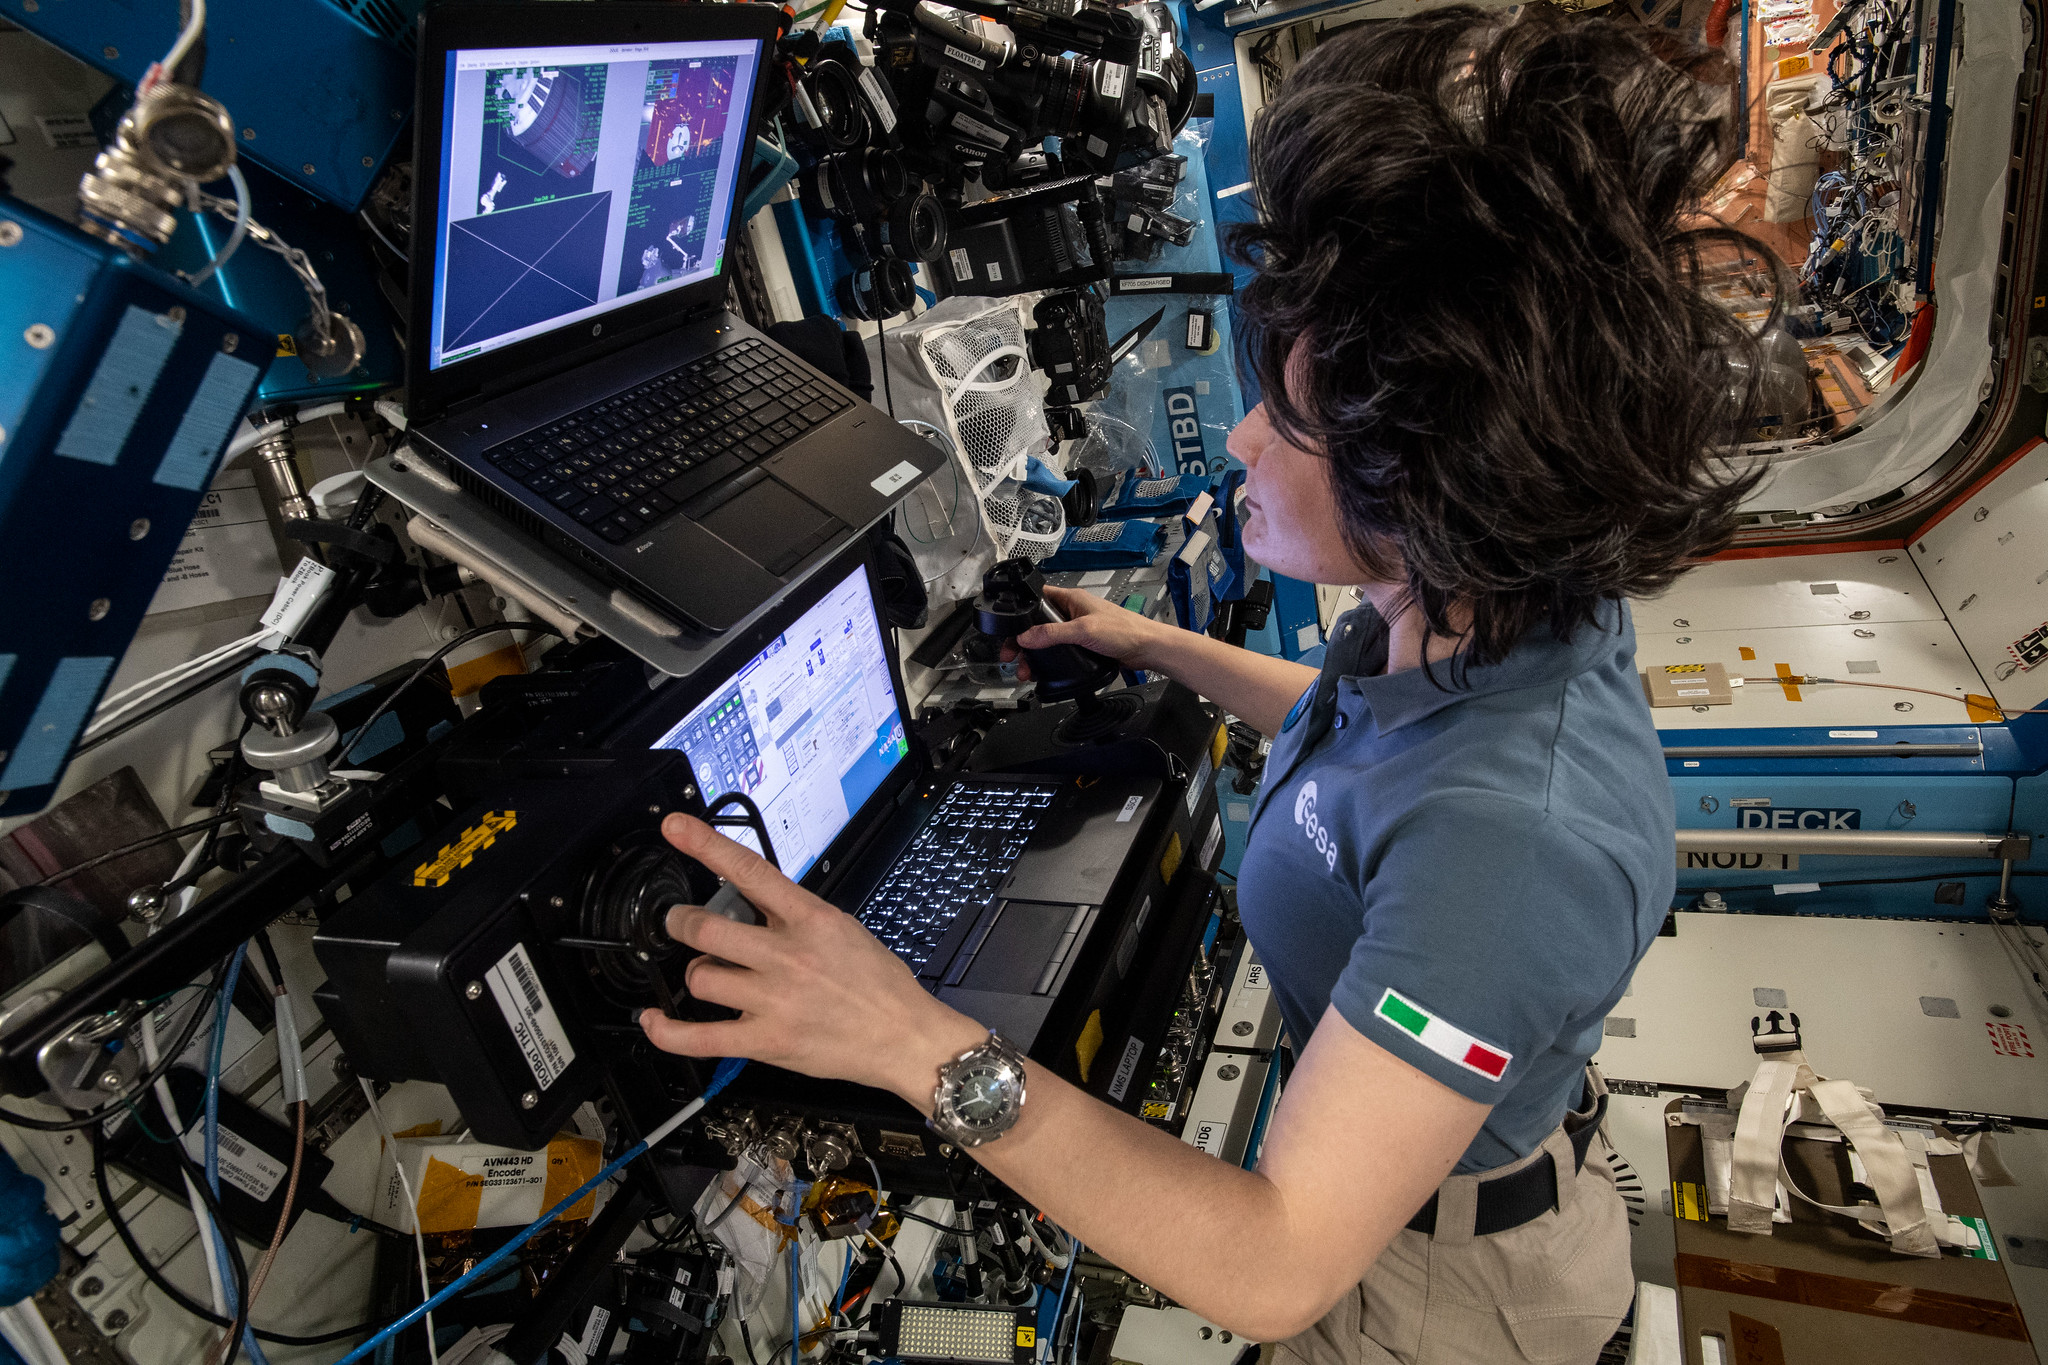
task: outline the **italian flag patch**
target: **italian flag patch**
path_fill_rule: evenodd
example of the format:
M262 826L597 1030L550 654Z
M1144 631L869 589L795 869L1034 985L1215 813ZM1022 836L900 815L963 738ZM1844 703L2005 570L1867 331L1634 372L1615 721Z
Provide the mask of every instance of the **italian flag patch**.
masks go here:
M1405 1033L1439 1056L1494 1081L1498 1081L1512 1060L1512 1055L1482 1042L1451 1023L1430 1013L1396 991L1387 988L1375 1009L1377 1016Z

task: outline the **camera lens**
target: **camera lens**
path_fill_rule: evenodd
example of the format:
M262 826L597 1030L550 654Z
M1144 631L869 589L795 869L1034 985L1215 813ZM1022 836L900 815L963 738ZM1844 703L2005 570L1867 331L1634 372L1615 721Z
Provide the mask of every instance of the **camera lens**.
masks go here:
M946 223L939 200L921 184L914 192L898 200L883 223L878 239L883 255L903 261L929 261L938 259L944 252L946 237Z
M856 75L844 62L827 57L811 61L805 72L806 86L823 124L822 135L828 146L837 151L856 149L870 140L869 122L861 101Z
M813 217L827 217L843 221L852 220L856 215L851 188L846 184L845 164L848 158L843 154L826 157L802 173L799 179L799 198L806 212Z

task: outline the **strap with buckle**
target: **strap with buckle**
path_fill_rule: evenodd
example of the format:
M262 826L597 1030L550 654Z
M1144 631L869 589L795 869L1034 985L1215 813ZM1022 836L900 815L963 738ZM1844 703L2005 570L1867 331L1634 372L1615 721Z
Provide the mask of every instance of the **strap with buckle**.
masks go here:
M1528 1165L1508 1175L1478 1183L1473 1234L1481 1236L1503 1232L1528 1223L1557 1207L1557 1182L1555 1162L1547 1151ZM1604 1092L1596 1097L1590 1115L1568 1116L1564 1126L1574 1155L1574 1174L1583 1168L1594 1133L1598 1131L1607 1111L1608 1097ZM1435 1192L1405 1226L1411 1231L1434 1235L1439 1197Z

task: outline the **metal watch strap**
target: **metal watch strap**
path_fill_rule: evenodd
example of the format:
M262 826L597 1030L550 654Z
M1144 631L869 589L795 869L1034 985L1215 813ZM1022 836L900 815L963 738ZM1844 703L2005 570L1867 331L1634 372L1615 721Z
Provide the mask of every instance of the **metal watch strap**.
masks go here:
M933 1114L926 1125L952 1144L963 1148L976 1147L999 1138L1013 1126L1025 1100L1023 1084L1025 1056L992 1028L985 1040L940 1066L933 1094ZM1008 1121L999 1129L983 1132L962 1126L952 1112L951 1092L963 1074L990 1061L999 1062L1014 1070L1017 1078L1016 1099Z

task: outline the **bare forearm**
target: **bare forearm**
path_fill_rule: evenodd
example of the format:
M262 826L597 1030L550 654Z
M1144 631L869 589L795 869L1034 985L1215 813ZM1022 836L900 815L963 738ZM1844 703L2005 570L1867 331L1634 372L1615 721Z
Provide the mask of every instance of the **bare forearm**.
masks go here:
M1188 1308L1255 1341L1291 1334L1305 1294L1313 1297L1313 1270L1297 1263L1301 1240L1290 1228L1286 1201L1270 1180L1216 1159L1092 1098L1040 1066L1029 1063L1026 1102L1017 1125L1000 1139L974 1149L973 1155L989 1171L1100 1255ZM906 1080L900 1092L923 1112L930 1114L930 1087ZM963 1050L986 1032L964 1018L958 1032Z
M1175 629L1161 633L1147 656L1146 667L1159 670L1237 715L1268 736L1276 735L1295 702L1318 675L1315 668L1236 647L1192 631Z

